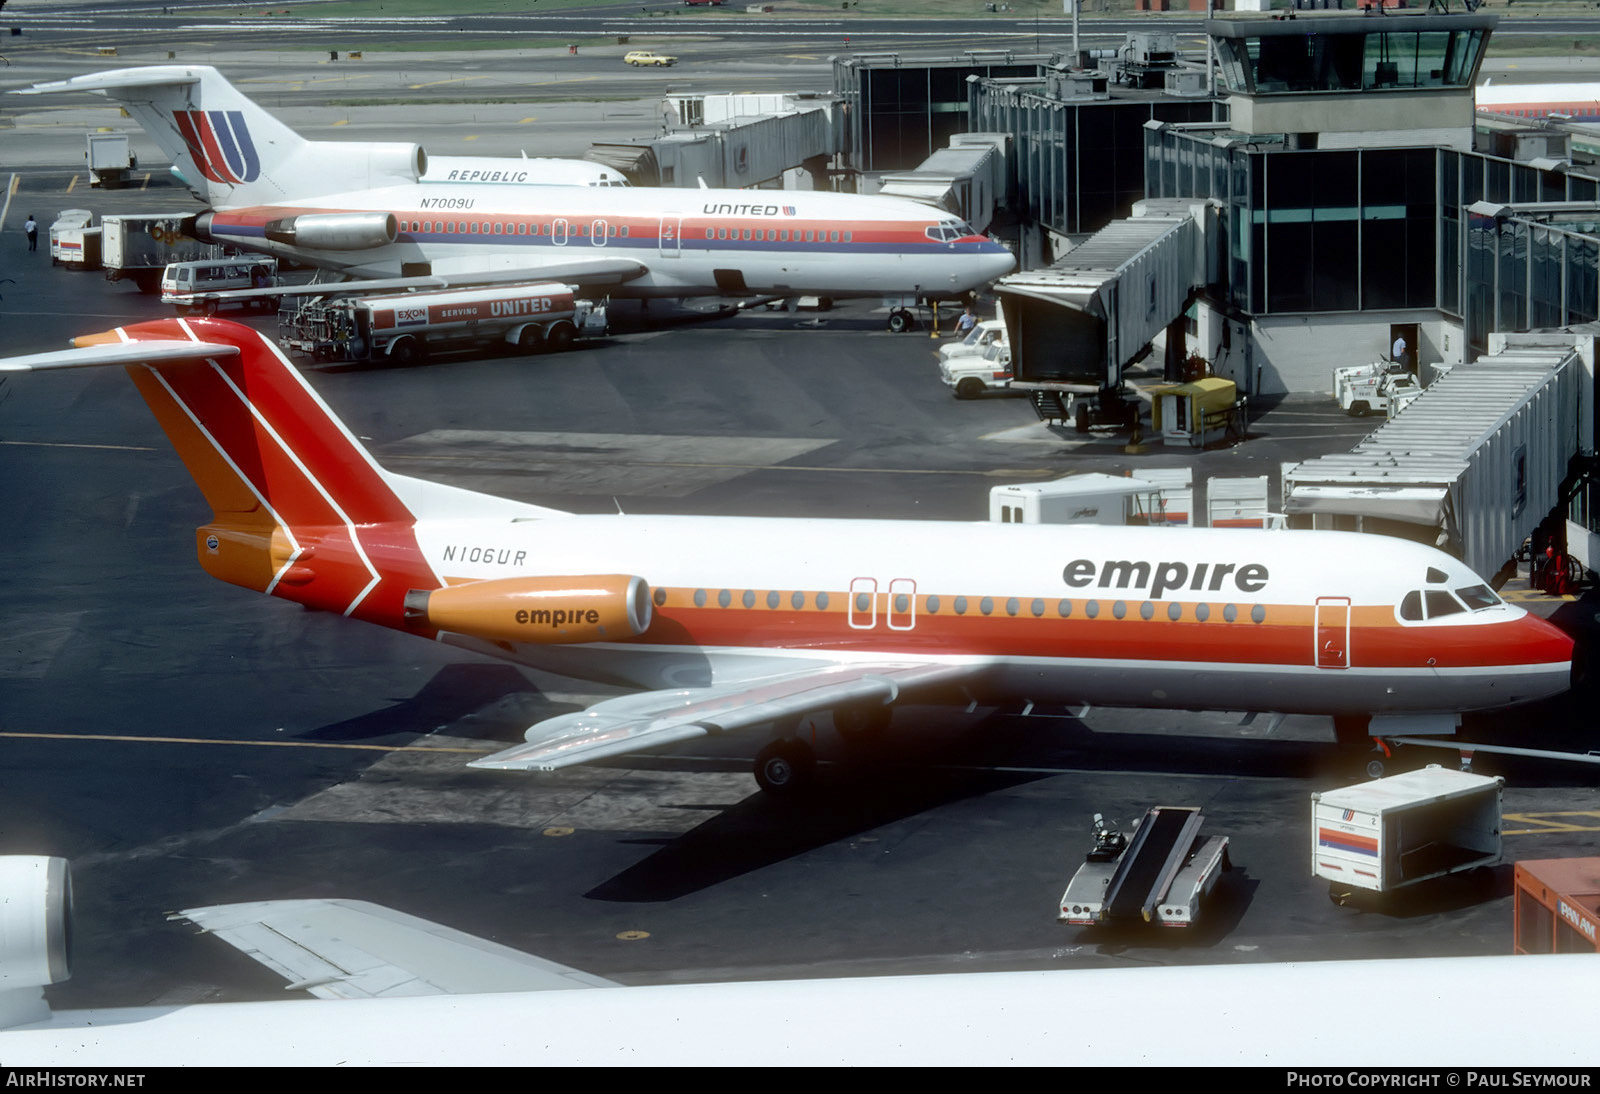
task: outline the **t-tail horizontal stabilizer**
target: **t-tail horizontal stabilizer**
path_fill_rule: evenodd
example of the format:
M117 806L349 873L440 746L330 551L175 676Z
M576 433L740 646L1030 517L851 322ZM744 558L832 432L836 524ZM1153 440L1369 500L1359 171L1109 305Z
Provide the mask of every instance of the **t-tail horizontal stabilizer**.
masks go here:
M60 369L145 364L150 365L191 361L218 360L238 357L242 351L237 346L193 341L167 340L100 342L81 339L75 348L10 358L0 360L0 372L28 372Z

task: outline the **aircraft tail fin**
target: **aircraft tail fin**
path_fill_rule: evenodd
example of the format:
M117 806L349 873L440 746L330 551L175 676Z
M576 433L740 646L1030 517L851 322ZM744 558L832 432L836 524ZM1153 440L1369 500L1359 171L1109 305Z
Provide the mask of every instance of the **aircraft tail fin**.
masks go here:
M440 587L417 543L417 519L454 519L465 516L512 519L552 515L556 512L386 473L268 338L246 326L222 320L165 319L138 324L74 340L77 349L0 361L0 373L112 364L124 365L213 510L211 521L197 529L197 553L202 567L219 579L319 608L395 626L404 625L403 600L408 589Z
M164 65L108 71L32 86L19 94L38 94L71 91L98 92L120 103L171 159L188 184L214 209L271 204L327 193L415 181L426 171L426 156L416 144L306 141L231 85L214 67Z

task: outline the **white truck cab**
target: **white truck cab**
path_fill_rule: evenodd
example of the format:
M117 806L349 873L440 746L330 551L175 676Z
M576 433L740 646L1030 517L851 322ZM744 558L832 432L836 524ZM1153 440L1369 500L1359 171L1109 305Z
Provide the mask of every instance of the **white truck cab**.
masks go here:
M1007 344L1007 334L1004 322L998 319L979 322L964 337L941 346L938 352L941 362L964 356L981 356L992 344Z
M991 341L980 354L968 354L940 358L940 372L942 381L952 388L955 396L962 399L975 398L987 390L1006 389L1013 378L1010 347L1002 341Z

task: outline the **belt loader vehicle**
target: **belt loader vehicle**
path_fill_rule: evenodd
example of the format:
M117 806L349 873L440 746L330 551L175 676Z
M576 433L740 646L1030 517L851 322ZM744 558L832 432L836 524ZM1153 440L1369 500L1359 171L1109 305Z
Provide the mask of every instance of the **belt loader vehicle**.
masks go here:
M1059 921L1073 926L1096 926L1118 921L1139 921L1180 928L1194 925L1200 914L1202 901L1212 892L1222 873L1230 869L1227 836L1200 837L1203 813L1196 807L1151 807L1127 836L1109 827L1099 813L1094 818L1095 844L1060 900Z

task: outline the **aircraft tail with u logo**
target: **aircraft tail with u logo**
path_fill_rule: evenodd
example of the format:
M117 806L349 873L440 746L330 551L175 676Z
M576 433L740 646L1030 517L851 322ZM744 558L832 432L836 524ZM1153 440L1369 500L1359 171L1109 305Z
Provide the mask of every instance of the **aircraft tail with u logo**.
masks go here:
M108 71L39 85L16 93L98 92L121 104L171 159L184 182L213 209L271 205L334 192L416 182L426 170L426 155L417 144L380 142L321 142L305 140L240 92L213 67L164 65Z

